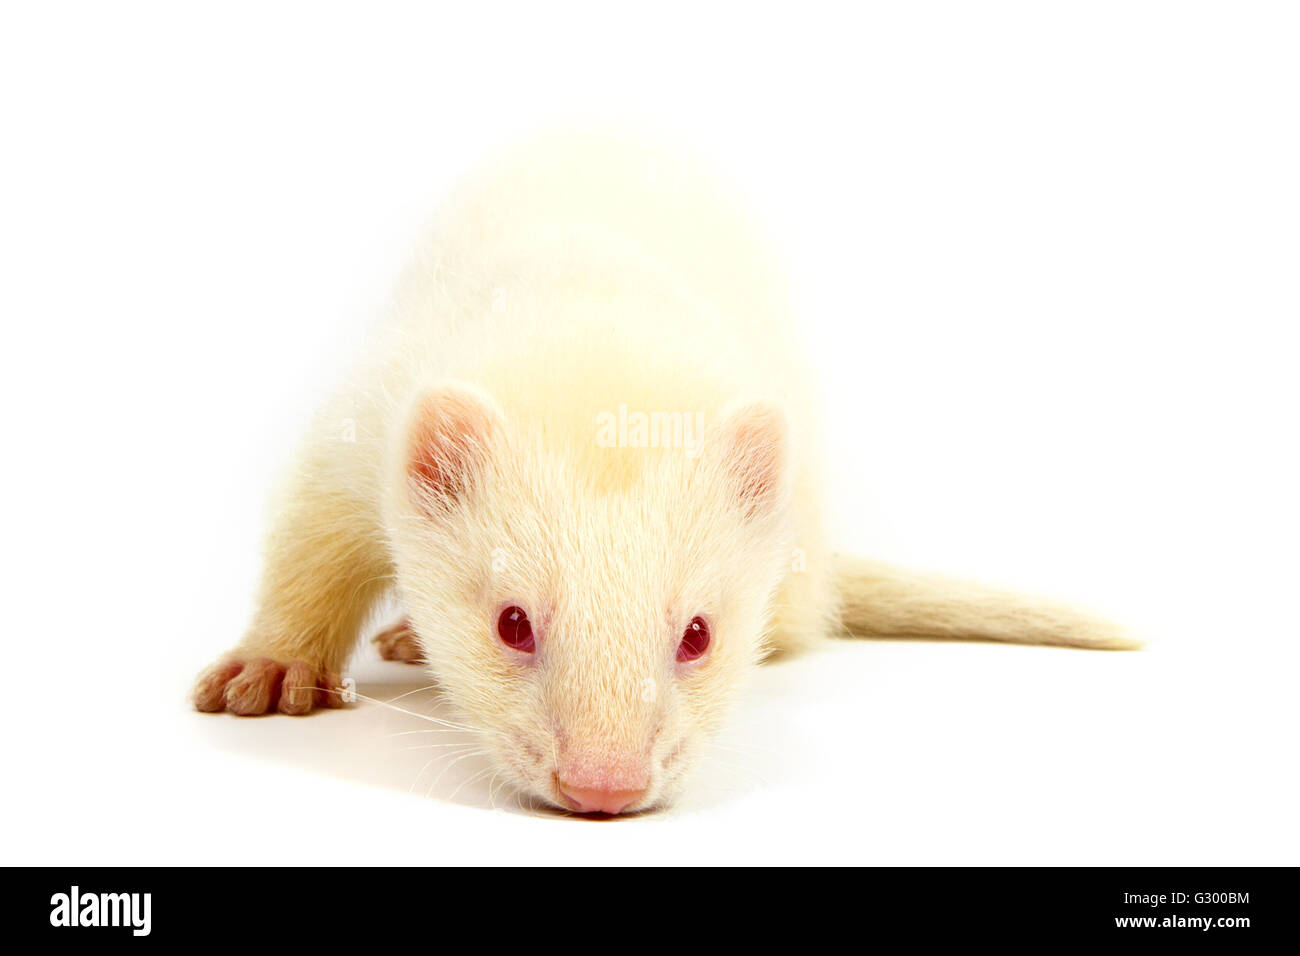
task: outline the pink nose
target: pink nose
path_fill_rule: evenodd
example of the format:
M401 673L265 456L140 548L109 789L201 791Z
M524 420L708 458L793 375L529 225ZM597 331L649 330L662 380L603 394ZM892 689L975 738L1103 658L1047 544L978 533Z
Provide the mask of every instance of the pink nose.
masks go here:
M559 785L560 792L570 803L573 809L582 813L594 813L617 814L644 796L646 789L624 790L612 790L574 786L560 780Z

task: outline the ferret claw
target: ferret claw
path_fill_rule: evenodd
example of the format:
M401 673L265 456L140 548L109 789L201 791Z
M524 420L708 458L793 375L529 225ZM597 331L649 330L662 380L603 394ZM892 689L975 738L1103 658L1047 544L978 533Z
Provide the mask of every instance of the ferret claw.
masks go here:
M310 713L315 707L339 707L343 705L339 677L304 661L279 662L267 657L245 658L224 658L200 675L191 696L197 710L207 712L227 711L242 716L252 716L275 712L296 716Z

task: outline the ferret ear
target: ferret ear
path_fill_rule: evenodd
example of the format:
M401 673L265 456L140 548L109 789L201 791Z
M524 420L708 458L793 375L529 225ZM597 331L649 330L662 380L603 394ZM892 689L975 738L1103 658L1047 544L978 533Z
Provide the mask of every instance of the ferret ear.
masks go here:
M445 383L423 394L415 404L409 429L406 468L408 484L413 504L429 515L443 513L463 496L487 463L498 440L504 419L501 409L490 396L475 387L462 383Z
M723 472L747 517L755 517L773 512L782 506L788 497L789 469L788 429L785 417L779 408L761 402L736 405L726 414L717 432L715 453L719 455Z

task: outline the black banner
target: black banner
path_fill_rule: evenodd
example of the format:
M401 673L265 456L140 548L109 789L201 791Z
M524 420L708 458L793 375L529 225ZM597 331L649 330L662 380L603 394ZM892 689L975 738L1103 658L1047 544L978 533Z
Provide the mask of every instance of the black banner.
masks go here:
M572 870L502 872L498 870L201 868L147 869L9 869L8 925L90 943L112 936L130 944L205 939L246 932L263 941L282 935L304 945L374 945L391 932L428 934L428 945L439 946L441 935L483 932L497 946L505 933L530 943L545 926L548 936L567 924L580 936L595 930L676 937L686 925L727 927L727 932L768 931L775 923L819 936L831 929L867 943L874 939L970 941L1164 941L1180 946L1194 942L1233 947L1265 940L1284 941L1293 936L1292 869L845 869L787 872L704 869L681 876L665 870L620 870L592 879Z

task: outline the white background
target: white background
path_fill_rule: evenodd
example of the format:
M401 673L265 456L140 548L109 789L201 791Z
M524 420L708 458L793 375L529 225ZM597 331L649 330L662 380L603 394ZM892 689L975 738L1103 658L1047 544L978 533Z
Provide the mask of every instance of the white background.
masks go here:
M10 863L723 862L1296 864L1297 320L1300 316L1300 22L1287 3L923 3L861 5L572 7L471 4L6 4L0 14L0 388L3 392L5 646L3 860ZM942 643L850 643L761 672L717 755L675 811L603 823L530 814L471 779L483 764L426 766L419 720L371 706L298 720L195 715L185 701L192 674L241 635L256 579L264 493L312 404L350 360L435 201L473 157L528 129L573 112L636 117L694 141L741 182L786 249L812 351L824 373L837 537L844 548L1087 602L1128 623L1152 642L1135 655ZM414 670L362 659L353 669L368 694L387 697L423 686Z

